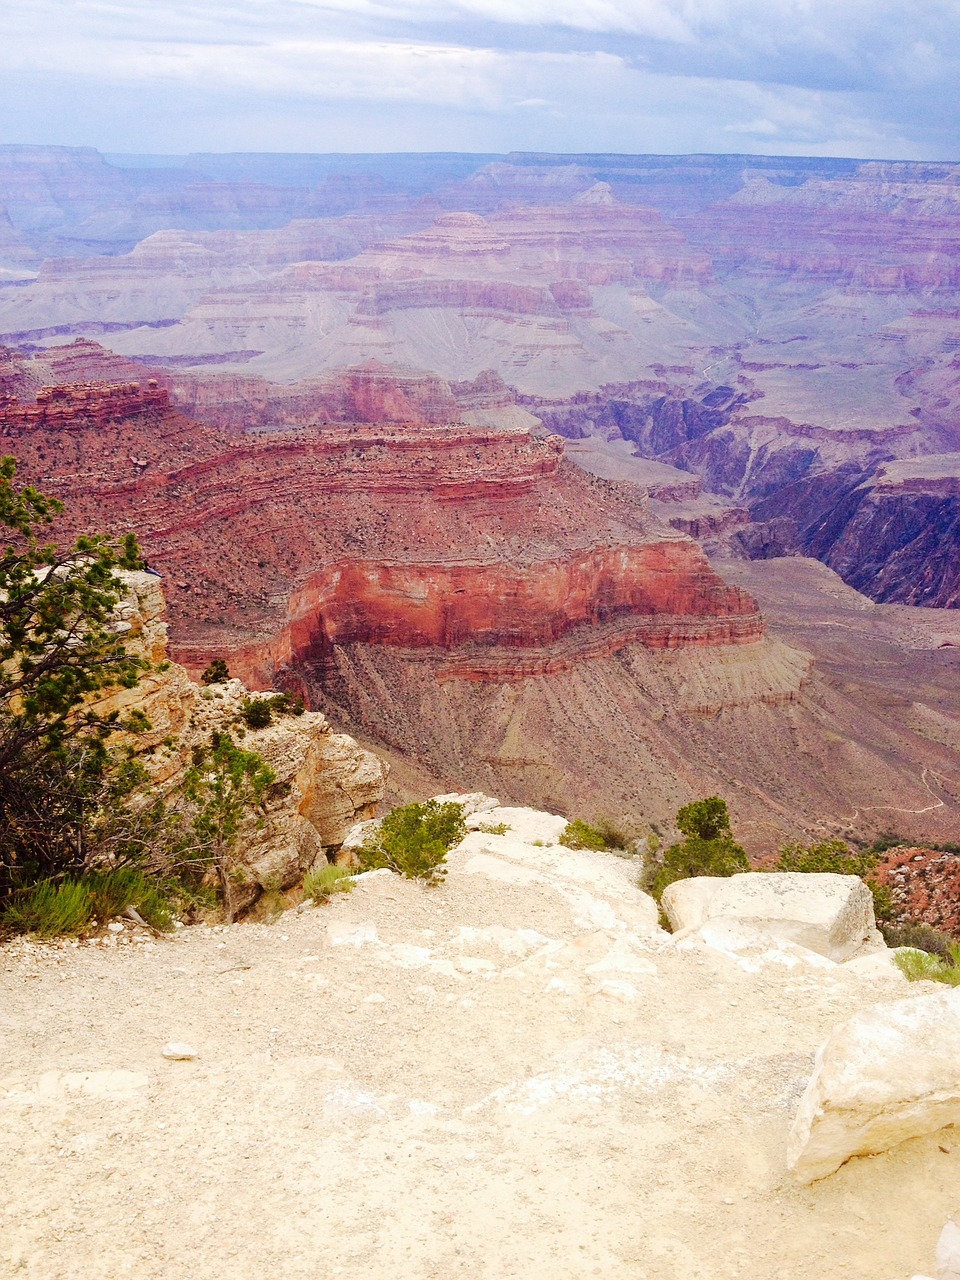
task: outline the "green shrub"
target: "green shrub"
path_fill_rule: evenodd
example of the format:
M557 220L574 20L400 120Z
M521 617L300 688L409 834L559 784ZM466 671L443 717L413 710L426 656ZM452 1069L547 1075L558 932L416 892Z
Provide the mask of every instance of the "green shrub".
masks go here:
M279 714L298 716L304 714L306 708L303 697L299 695L294 696L287 692L271 695L268 701L273 711Z
M269 698L246 698L242 704L240 713L242 718L247 726L254 729L264 728L272 722L273 709Z
M692 802L679 809L676 818L676 825L686 837L707 841L723 839L732 835L731 830L728 807L725 801L715 795L701 800Z
M229 669L226 662L222 659L217 659L213 660L201 675L200 680L203 685L207 685L224 682L230 679Z
M132 868L121 867L102 872L93 872L58 883L44 881L18 893L0 918L0 923L8 931L18 933L30 932L46 937L62 934L78 934L123 914L128 907L134 907L145 923L160 931L172 929L173 912L170 900L156 880Z
M494 824L481 824L475 829L481 833L486 834L505 835L510 829L507 823L501 822Z
M951 948L956 941L949 935L925 923L911 923L899 925L884 922L879 926L886 943L889 948L907 948L926 952L948 961L951 957Z
M596 829L604 840L606 844L606 849L627 851L631 844L631 837L621 828L606 818L602 818L597 822Z
M894 957L894 962L903 974L911 981L919 981L924 980L940 982L951 986L960 986L960 943L952 943L947 960L923 950L907 949L897 951Z
M664 853L653 856L646 865L640 885L659 902L665 889L672 883L687 878L702 876L728 877L751 869L746 853L733 839L727 804L721 798L714 796L682 806L677 814L676 823L686 839L670 846Z
M607 850L608 844L605 835L598 829L590 825L580 818L569 822L559 837L559 843L574 850Z
M307 896L318 903L326 901L333 895L339 893L348 893L352 890L354 882L348 868L324 862L307 874L304 881L304 890Z
M154 879L131 867L120 867L109 871L90 873L82 877L80 882L90 891L91 917L98 922L103 923L122 914L131 905L146 923L161 931L169 930L173 923L173 912L170 902Z
M600 851L609 850L625 850L630 843L629 838L622 830L605 818L601 818L594 826L581 819L576 819L569 822L559 838L559 843L573 849L583 849Z
M422 879L431 885L439 882L446 873L446 853L466 835L463 807L455 802L438 803L435 799L395 809L382 820L378 829L367 844L357 851L362 870L387 868L410 878Z
M0 919L5 930L15 933L33 933L41 937L50 937L63 934L76 935L84 932L92 921L91 892L81 881L71 880L59 884L45 880L17 893L5 908Z
M650 884L649 890L658 903L669 885L679 880L700 876L728 877L751 870L745 850L733 841L732 836L723 836L712 839L691 836L682 842L672 845L666 850Z

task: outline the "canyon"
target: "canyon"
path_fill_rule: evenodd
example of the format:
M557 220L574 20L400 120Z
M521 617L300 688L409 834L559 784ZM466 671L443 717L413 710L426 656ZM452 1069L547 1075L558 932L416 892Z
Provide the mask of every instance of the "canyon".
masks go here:
M0 434L25 476L67 503L66 531L135 529L168 594L174 654L196 673L217 655L254 687L288 687L391 759L393 798L479 785L515 800L660 825L692 794L728 793L750 851L762 852L787 834L901 829L917 840L948 839L958 813L957 655L960 290L956 269L960 166L755 157L475 156L415 157L105 157L63 148L4 148L0 154Z
M720 156L281 156L103 157L89 150L7 147L0 150L0 204L6 211L0 250L0 342L54 354L76 338L101 340L115 355L149 368L184 412L222 428L266 430L334 421L464 421L475 425L544 426L564 436L629 442L634 454L700 477L705 491L750 512L754 526L739 541L744 555L814 554L876 600L955 607L957 535L951 485L957 479L960 165ZM894 466L935 455L942 483L935 494L892 480ZM933 520L945 529L934 549L917 530Z
M730 795L739 830L752 852L765 852L790 834L901 829L919 839L946 839L957 823L960 740L957 696L947 677L960 633L952 610L904 610L946 617L936 647L878 624L906 668L940 663L912 700L894 699L882 663L850 690L823 665L837 635L827 624L813 637L770 634L744 570L810 562L729 560L718 574L695 541L664 516L704 501L695 491L596 476L566 458L564 440L522 427L420 422L342 423L245 433L188 419L151 386L89 380L98 360L119 373L117 359L86 341L30 356L7 351L2 367L8 401L0 410L0 448L16 452L22 475L66 503L59 537L100 527L115 535L136 530L150 568L162 575L168 601L173 657L197 674L216 656L251 687L289 689L389 760L391 799L472 784L592 817L614 814L637 831L664 824L690 796L718 791ZM725 527L722 507L711 518L717 539L742 536L743 512ZM55 404L57 415L24 411L26 388L39 386L40 406ZM46 381L66 370L84 378L75 387ZM111 416L120 394L130 403L126 416ZM870 602L850 591L855 615Z

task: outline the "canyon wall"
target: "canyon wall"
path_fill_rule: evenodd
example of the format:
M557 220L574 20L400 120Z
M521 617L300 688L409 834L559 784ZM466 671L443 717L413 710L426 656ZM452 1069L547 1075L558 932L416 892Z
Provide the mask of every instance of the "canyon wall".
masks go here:
M770 639L752 594L722 581L692 540L655 518L641 486L590 475L564 457L563 441L513 429L411 423L331 424L293 431L239 435L193 421L169 407L154 417L63 425L50 419L24 427L21 398L0 421L5 447L19 458L21 475L67 503L62 532L135 530L168 595L174 657L196 673L218 656L253 688L285 687L390 758L393 800L469 784L591 817L617 813L637 824L669 820L678 806L697 794L726 793L755 850L818 825L820 814L874 806L881 791L913 809L917 764L931 748L915 734L897 755L891 744L904 730L834 695L803 652ZM33 386L44 359L9 358L5 377ZM855 757L833 746L831 734L858 742ZM917 833L939 831L937 811ZM92 351L72 355L90 368Z

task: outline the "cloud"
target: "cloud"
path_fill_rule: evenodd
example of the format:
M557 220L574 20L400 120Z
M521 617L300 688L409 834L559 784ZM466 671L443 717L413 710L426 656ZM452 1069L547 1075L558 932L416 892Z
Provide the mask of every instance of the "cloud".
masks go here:
M161 105L175 89L190 96L199 125L238 148L259 111L276 131L279 150L302 133L304 115L316 124L336 120L374 151L398 131L397 108L407 112L401 134L415 149L430 149L441 132L448 148L460 135L471 150L486 135L489 149L814 151L834 145L840 154L949 156L960 124L960 0L917 0L909 9L895 0L191 0L4 0L0 21L5 72L0 88L0 131L14 142L42 120L53 126L43 103L18 92L26 84L56 100L69 83L74 105L63 127L75 130L88 118L91 144L102 139L102 102L148 103L111 127L112 141L124 128L134 151L138 131L162 137ZM218 111L234 115L211 126Z

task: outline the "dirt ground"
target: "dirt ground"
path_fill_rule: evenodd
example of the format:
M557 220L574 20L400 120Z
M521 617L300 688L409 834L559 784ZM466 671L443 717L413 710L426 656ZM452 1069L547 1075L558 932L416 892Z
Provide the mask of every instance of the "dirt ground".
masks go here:
M626 862L611 855L582 855L476 833L453 855L446 883L431 889L379 872L327 906L286 913L273 924L186 928L162 940L125 932L77 944L12 943L0 949L0 1274L40 1280L258 1280L262 1277L433 1280L583 1280L902 1280L932 1269L937 1236L960 1199L960 1138L950 1129L846 1166L823 1182L799 1188L784 1171L786 1137L818 1045L839 1022L867 1004L922 994L895 973L868 979L841 968L686 949L655 929ZM198 1053L192 1061L167 1061L161 1051L168 1041L187 1041Z

